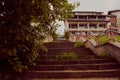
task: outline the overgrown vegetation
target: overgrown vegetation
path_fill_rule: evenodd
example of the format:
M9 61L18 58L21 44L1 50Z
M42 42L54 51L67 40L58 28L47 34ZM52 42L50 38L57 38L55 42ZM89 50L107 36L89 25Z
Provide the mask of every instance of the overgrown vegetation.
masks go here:
M39 55L38 50L42 49L40 48L44 49L44 45L41 45L44 36L50 34L56 27L56 20L64 20L69 17L68 12L70 12L75 7L71 5L73 4L69 4L67 0L0 0L0 79L3 80L17 80L17 77L20 77L20 73L21 75L23 71L28 68L28 65L34 65L34 61L38 56ZM20 80L23 80L23 76L22 79Z
M58 35L55 31L54 31L55 32L51 32L53 33L51 34L54 42L55 40L56 42Z
M67 39L69 39L70 35L70 33L71 32L67 31L64 33L64 37Z
M76 48L84 46L84 42L80 40L81 41L76 42L74 45L75 49Z
M54 58L57 60L76 60L77 58L77 54L74 52L66 52L60 55L58 55Z
M98 39L98 44L100 45L104 44L109 41L110 41L110 38L108 36L104 35L105 36L100 36Z
M105 35L98 38L98 44L101 45L106 43L107 42L111 41L111 38ZM120 35L115 35L114 37L114 41L120 42Z
M120 42L120 35L116 35L114 39L115 41Z

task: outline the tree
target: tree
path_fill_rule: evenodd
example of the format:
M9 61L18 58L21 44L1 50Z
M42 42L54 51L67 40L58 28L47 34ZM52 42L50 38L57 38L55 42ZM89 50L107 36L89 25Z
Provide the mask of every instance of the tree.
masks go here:
M69 15L67 13L74 9L74 5L73 7L71 3L70 5L67 0L0 0L0 79L5 80L16 80L17 75L21 74L24 70L28 68L28 65L33 65L34 63L33 61L35 60L38 55L39 55L38 50L43 47L42 43L43 36L50 33L51 30L50 30L49 26L54 25L52 24L56 23L56 19L59 20L63 20L67 18L68 18Z

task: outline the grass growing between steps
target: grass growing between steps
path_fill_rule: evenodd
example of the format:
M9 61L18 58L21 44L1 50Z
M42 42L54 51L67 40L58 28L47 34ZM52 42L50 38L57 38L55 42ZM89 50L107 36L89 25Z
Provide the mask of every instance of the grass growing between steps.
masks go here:
M58 55L54 58L57 60L76 60L78 58L75 52L64 52L63 54L59 55Z
M76 42L74 45L75 48L81 47L85 45L83 41L82 43L81 39L80 41Z

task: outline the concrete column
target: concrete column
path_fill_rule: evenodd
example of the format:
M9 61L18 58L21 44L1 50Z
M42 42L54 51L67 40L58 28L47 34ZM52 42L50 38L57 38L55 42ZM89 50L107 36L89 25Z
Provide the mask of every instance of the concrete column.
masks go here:
M88 21L88 17L87 15L87 19Z
M97 23L97 35L99 31L98 32L99 27L99 23Z
M87 25L87 29L90 30L89 23L88 21Z
M77 24L77 28L79 28L79 21Z
M79 21L77 24L78 29L76 30L78 30L77 34L79 31Z

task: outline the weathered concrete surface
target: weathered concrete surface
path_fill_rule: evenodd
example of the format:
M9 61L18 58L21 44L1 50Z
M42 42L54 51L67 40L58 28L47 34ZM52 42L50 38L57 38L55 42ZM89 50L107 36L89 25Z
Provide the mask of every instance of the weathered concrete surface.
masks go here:
M105 52L105 48L104 45L97 46L97 44L94 40L90 40L86 42L85 45L85 46L93 51L93 53L99 56L103 54Z
M34 80L120 80L119 78L81 78L79 79L31 79Z
M85 44L85 46L93 51L94 53L95 54L99 56L100 55L102 55L106 53L111 55L111 56L115 58L120 62L120 43L116 42L108 42L102 45L98 45L100 46L96 45L96 44L94 40L88 40Z
M110 55L111 53L111 56L115 57L120 63L120 44L118 43L106 43L104 46L106 50Z

